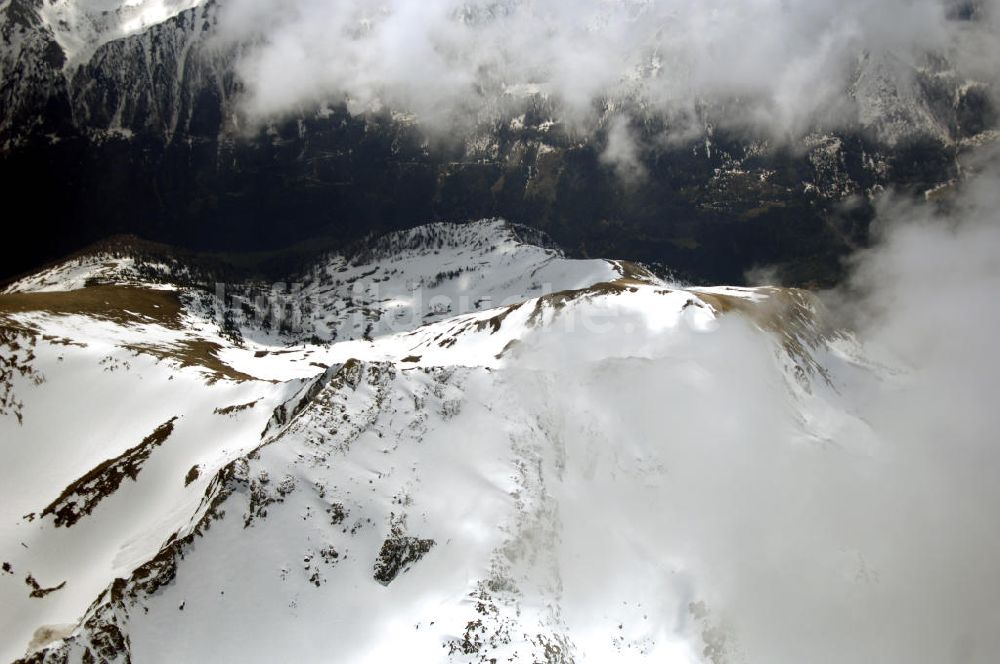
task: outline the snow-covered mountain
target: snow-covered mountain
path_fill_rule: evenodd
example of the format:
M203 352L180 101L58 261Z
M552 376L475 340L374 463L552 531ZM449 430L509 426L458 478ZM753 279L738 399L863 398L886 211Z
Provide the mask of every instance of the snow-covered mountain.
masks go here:
M158 25L200 4L201 0L56 0L37 4L38 13L44 26L52 35L66 56L66 68L72 69L89 60L93 53L104 44L136 34Z
M831 490L845 464L875 464L879 442L851 401L866 385L892 376L866 359L849 335L825 328L818 303L806 292L785 289L683 288L625 261L569 260L542 236L497 220L465 225L439 224L376 238L319 262L293 288L240 284L204 290L180 264L121 251L85 255L12 284L0 297L0 478L4 499L0 519L0 660L61 662L128 661L671 661L786 661L797 652L776 633L770 646L751 639L754 614L732 603L728 543L740 542L748 512L805 498L747 471L750 466L832 469L809 490ZM863 609L880 590L869 580L880 560L848 526L816 522L806 503L789 518L813 549L829 555L806 565L816 580L854 578L829 601ZM720 534L698 519L697 501L732 503ZM773 546L749 539L741 544L752 557ZM900 650L926 656L920 638Z

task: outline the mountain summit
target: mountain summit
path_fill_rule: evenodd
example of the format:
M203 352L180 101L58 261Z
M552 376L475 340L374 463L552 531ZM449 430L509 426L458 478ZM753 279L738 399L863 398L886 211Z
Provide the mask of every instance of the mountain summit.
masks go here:
M4 355L2 435L6 500L0 538L5 658L38 661L298 660L551 661L629 657L654 661L734 661L748 647L740 632L758 627L729 602L729 568L720 558L754 511L795 499L789 489L831 490L846 470L783 488L768 479L824 462L862 472L877 463L879 440L852 405L861 385L887 378L846 333L825 328L818 302L806 292L785 289L683 288L626 261L570 260L538 233L496 220L465 225L436 224L369 240L306 269L298 285L201 285L192 267L124 245L79 257L15 283L0 296ZM877 574L871 561L848 549L817 562L781 548L773 553L826 578ZM806 508L776 519L773 533L794 526L823 541L860 533L850 526L824 533ZM721 527L702 521L698 509L735 501ZM865 580L840 599L861 607L880 586ZM764 542L746 542L748 559L764 555Z

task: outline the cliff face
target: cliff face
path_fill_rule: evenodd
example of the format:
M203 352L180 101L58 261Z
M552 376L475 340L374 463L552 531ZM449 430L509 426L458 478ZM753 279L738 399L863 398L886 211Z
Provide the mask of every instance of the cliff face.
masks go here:
M227 57L204 47L204 39L211 31L215 19L211 7L196 7L183 12L161 26L111 42L98 49L90 60L75 71L71 79L72 102L76 124L94 132L118 130L130 134L144 134L161 137L168 142L175 136L216 136L220 129L220 115L232 86L226 82Z
M39 3L32 0L10 0L0 10L0 108L0 135L6 142L5 151L11 148L11 138L22 134L41 133L62 129L69 115L66 82L61 68L65 63L65 55L51 31L43 22L38 12Z
M336 244L373 231L391 230L431 221L500 216L545 229L576 254L616 254L662 264L689 279L739 281L755 266L777 265L785 281L798 284L830 283L838 278L840 256L866 242L872 194L896 186L917 196L959 178L961 154L993 137L997 119L990 86L960 78L944 58L917 69L885 53L859 57L849 96L859 119L852 126L815 131L792 142L776 143L760 131L723 129L739 103L705 106L695 124L702 129L682 142L664 143L665 119L634 100L609 100L590 130L573 130L561 124L556 104L536 95L518 117L498 116L446 141L428 139L411 117L390 110L353 114L341 105L322 105L257 127L243 118L236 65L243 46L216 40L218 4L177 5L177 14L149 26L121 13L71 13L67 2L45 6L26 0L10 0L2 10L2 90L0 175L13 192L48 191L30 202L40 233L7 260L8 275L112 233L126 232L196 248L234 251L270 249L322 236ZM628 173L601 158L621 116L640 147Z

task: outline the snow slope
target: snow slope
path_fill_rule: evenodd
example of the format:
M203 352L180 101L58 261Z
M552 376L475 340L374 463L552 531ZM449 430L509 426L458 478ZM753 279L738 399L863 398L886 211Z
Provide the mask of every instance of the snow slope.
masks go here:
M432 224L367 240L345 253L332 255L304 273L299 281L263 292L230 287L227 293L239 302L230 306L246 337L273 343L281 339L282 311L288 303L294 305L296 317L285 326L295 337L307 333L324 340L342 340L379 337L411 330L425 324L523 302L526 298L569 289L577 289L622 277L624 268L617 262L605 260L566 260L564 254L532 230L494 219L460 225L444 223ZM276 321L268 334L261 335L258 318L241 315L243 303L249 301L256 314L262 308L257 301L262 295L274 301L266 303ZM522 241L526 237L544 246Z
M16 284L0 297L7 388L0 428L4 498L0 521L0 619L4 636L0 659L42 661L338 661L549 661L816 661L814 653L760 621L769 610L792 622L788 629L821 629L829 610L858 617L835 641L843 648L837 661L861 661L871 652L866 622L883 618L896 583L871 525L880 510L848 520L826 519L818 498L880 468L882 444L861 415L853 396L893 377L865 359L849 337L823 328L810 295L783 289L684 289L625 262L567 260L559 251L527 243L525 230L491 220L469 225L437 225L389 236L315 266L296 293L313 304L312 326L278 333L242 319L239 338L219 326L227 305L211 306L196 291L143 281L136 259L101 256L77 260ZM884 621L876 644L895 661L945 661L946 654L932 636L901 638L900 626ZM765 591L785 583L785 574L817 586L818 605L787 608Z
M97 49L104 44L144 31L201 4L201 0L56 0L40 3L39 12L46 26L50 28L56 40L65 53L68 67L73 68L88 61Z

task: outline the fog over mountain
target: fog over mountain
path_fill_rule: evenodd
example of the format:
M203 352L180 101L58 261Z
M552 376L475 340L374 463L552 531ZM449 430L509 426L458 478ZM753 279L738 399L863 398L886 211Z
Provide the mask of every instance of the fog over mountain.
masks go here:
M496 221L420 228L372 241L348 256L331 256L308 271L296 290L267 293L260 284L230 284L226 299L205 293L184 259L123 245L82 257L17 283L0 297L8 373L3 393L6 508L0 533L6 657L35 661L172 661L210 656L227 660L378 661L403 656L421 661L472 662L495 657L559 661L775 662L828 661L990 662L997 651L1000 540L995 525L999 377L994 328L1000 322L996 160L986 153L945 207L886 200L879 208L877 242L853 258L845 286L816 296L789 289L683 288L627 263L571 260L528 242L529 232Z
M746 271L770 270L787 284L828 287L844 279L843 257L867 244L875 197L884 190L917 197L958 180L968 153L994 140L998 121L996 83L997 11L994 3L944 1L683 3L677 2L336 2L101 2L9 0L0 9L0 176L16 192L47 183L53 195L31 199L31 214L48 221L28 227L23 244L5 256L3 275L12 276L114 234L127 233L200 251L254 253L257 271L277 280L316 257L311 248L336 249L364 236L434 222L501 216L543 229L576 256L621 255L667 266L676 274L698 283L743 282Z
M234 0L223 5L221 37L239 41L260 40L239 59L238 71L248 86L247 111L266 117L338 96L359 110L380 106L411 111L439 130L499 113L534 93L557 99L563 120L592 125L599 103L625 97L668 119L664 139L698 130L699 107L722 100L736 105L720 120L764 127L775 137L796 137L810 129L857 123L857 112L847 98L853 71L862 55L889 53L910 65L922 64L931 52L949 56L964 75L994 77L998 51L992 2L974 6L980 22L956 21L957 8L937 0L830 1L766 0L691 3L678 0L626 0L462 2L455 0L326 3L309 0Z
M0 0L0 181L21 209L1 264L0 305L0 662L486 662L730 664L860 663L993 664L1000 653L1000 437L1000 297L1000 3L929 0L705 0L324 1L320 0Z

